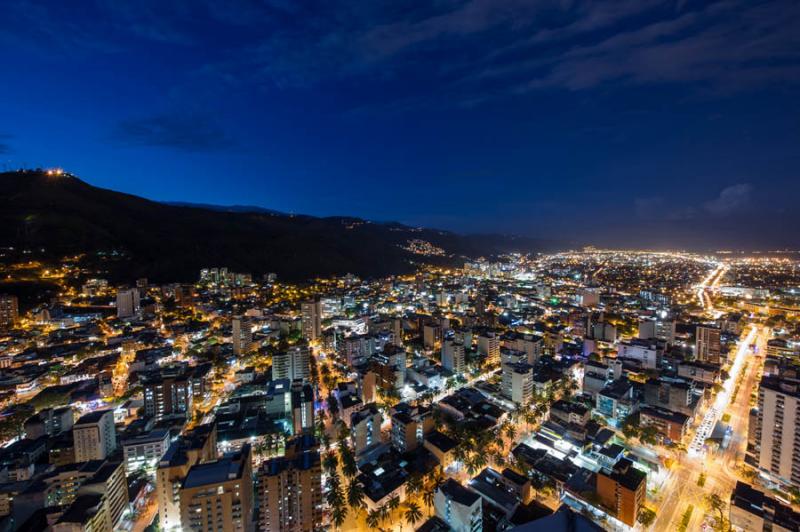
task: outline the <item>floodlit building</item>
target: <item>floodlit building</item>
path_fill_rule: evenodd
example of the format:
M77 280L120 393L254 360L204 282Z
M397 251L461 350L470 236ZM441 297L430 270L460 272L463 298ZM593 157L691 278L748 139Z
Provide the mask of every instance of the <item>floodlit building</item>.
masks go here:
M736 486L731 495L729 510L729 519L732 530L747 532L791 532L800 530L800 513L795 512L791 507L787 506L746 484L738 480Z
M191 467L198 463L204 463L217 459L217 449L216 425L211 424L200 426L180 437L170 445L167 451L160 459L156 473L156 493L159 511L159 520L162 530L170 532L177 532L182 530L181 522L180 491L183 481Z

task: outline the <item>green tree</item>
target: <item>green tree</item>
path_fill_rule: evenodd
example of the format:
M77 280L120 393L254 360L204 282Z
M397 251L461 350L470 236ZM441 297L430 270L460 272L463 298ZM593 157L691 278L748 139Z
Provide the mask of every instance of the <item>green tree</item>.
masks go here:
M713 493L706 496L705 500L706 504L711 511L718 514L718 518L715 526L715 530L726 531L725 508L725 502L717 493Z
M653 525L657 516L656 517L656 512L649 508L645 507L640 510L637 520L646 529Z

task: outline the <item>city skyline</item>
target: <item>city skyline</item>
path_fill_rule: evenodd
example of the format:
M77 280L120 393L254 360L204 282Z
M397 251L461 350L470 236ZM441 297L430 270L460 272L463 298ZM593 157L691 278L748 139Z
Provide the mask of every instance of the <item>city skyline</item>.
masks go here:
M470 233L513 233L584 244L704 249L797 247L799 158L797 26L800 10L791 2L636 2L616 6L471 0L404 9L327 3L242 2L222 8L213 3L150 3L132 8L121 2L100 2L75 10L49 2L11 2L0 7L6 26L0 30L1 54L10 82L0 86L0 164L5 167L62 167L94 185L165 201L254 206L318 216L346 215Z

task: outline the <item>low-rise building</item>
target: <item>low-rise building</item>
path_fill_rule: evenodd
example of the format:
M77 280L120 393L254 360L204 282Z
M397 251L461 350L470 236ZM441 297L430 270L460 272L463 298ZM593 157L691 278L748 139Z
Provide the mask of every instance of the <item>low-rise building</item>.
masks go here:
M649 407L645 407L640 410L640 426L649 427L654 427L663 438L671 442L681 442L686 435L689 425L689 417L681 413L663 409Z
M121 443L122 444L126 473L130 474L137 470L142 469L154 470L157 467L158 463L169 447L170 443L170 430L163 428L159 428L150 431L144 434L138 435L128 438L124 438Z
M481 496L452 479L449 479L435 491L434 498L435 515L442 520L455 532L481 532L483 528L482 500Z

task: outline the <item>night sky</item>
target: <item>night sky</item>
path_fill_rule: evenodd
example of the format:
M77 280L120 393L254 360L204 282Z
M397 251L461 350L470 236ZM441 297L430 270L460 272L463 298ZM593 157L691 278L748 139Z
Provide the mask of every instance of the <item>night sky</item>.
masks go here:
M0 159L4 168L61 166L92 184L160 200L255 205L293 213L358 216L470 232L508 232L598 245L711 248L800 246L800 3L793 1L670 2L639 0L600 2L485 0L423 2L252 0L167 0L52 2L0 1Z

